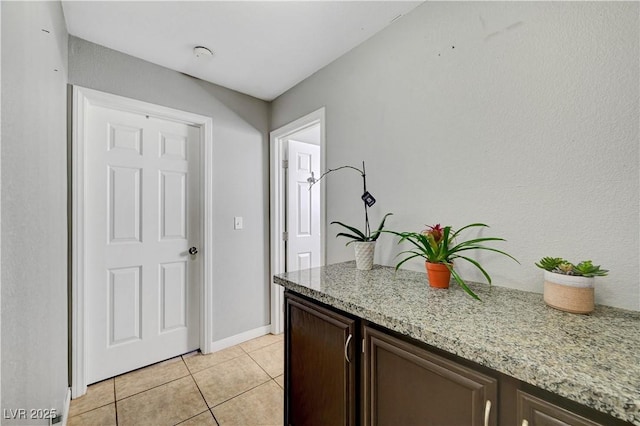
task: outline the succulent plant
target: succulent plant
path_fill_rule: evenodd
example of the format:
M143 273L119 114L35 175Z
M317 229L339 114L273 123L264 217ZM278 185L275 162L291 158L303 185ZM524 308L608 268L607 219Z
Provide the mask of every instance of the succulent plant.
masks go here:
M603 276L607 275L609 271L605 269L601 269L600 265L593 265L591 260L582 261L576 265L562 258L544 257L537 263L535 265L545 270L559 274L581 276L588 277Z
M557 268L564 262L564 259L560 258L544 257L538 262L540 263L536 263L536 266L548 271L552 271Z
M589 277L598 276L603 276L607 275L608 271L609 270L601 269L599 265L593 265L591 260L587 260L579 263L580 264L575 265L574 270L577 271L578 275Z

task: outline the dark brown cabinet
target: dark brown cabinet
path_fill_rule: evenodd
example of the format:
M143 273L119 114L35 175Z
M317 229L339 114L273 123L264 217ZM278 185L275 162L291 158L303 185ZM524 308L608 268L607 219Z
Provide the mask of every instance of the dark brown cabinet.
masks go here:
M365 325L363 329L364 347L364 402L363 425L393 425L484 426L497 424L497 416L495 412L498 390L498 382L496 378L490 377Z
M397 425L414 426L610 426L631 424L575 402L429 346L291 292L285 292L286 303L285 358L285 425L294 426L316 425L321 426L355 425L376 426Z
M603 426L603 424L594 422L579 415L554 404L523 391L517 390L517 408L519 424L523 426Z
M343 315L287 293L286 298L285 371L285 424L295 426L316 425L355 426L357 413L356 387L356 352L353 348L358 339L355 319Z

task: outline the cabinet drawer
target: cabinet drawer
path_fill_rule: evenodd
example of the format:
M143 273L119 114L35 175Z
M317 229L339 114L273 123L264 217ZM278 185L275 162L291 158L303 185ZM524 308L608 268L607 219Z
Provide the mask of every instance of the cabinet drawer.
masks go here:
M363 329L364 345L364 408L363 419L365 425L398 425L481 426L497 424L496 406L498 390L497 379L490 377L404 341L365 325Z

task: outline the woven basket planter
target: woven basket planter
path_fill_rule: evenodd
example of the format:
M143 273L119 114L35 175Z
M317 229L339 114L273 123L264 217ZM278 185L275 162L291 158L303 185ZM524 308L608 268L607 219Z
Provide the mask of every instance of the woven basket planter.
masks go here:
M544 300L546 304L556 309L572 313L585 314L591 313L594 309L594 277L588 277L567 275L544 271Z

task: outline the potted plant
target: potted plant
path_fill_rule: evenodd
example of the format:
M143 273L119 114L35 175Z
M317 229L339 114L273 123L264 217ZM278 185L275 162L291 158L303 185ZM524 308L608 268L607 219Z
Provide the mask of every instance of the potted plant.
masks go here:
M471 250L485 250L495 252L506 256L519 263L514 257L501 250L482 244L489 241L505 241L504 239L495 237L485 237L475 238L464 241L457 241L462 231L472 228L484 228L489 226L481 223L473 223L454 231L450 225L443 228L439 224L431 226L419 233L413 232L391 232L401 237L399 243L407 241L416 246L411 250L403 251L398 255L409 254L396 265L396 271L403 264L409 260L418 257L424 257L430 286L440 288L448 288L451 275L470 297L481 300L467 285L458 273L453 269L453 264L456 259L464 260L477 267L491 285L491 278L478 261L466 256L464 252Z
M365 165L363 160L362 170L352 166L342 166L335 169L329 169L316 179L312 171L307 181L310 183L310 189L316 183L330 173L343 169L351 169L358 172L362 176L363 182L363 194L361 198L364 204L365 227L363 232L357 228L338 221L331 222L331 224L337 224L345 228L351 233L343 232L338 233L335 237L346 237L350 239L346 245L354 243L356 264L357 269L368 270L372 268L375 249L375 243L383 229L386 219L391 213L387 213L383 218L377 230L372 233L370 228L369 219L368 208L374 205L376 201L374 197L367 191Z
M345 237L350 239L345 245L354 244L356 267L361 270L369 270L372 268L376 241L380 235L384 227L386 218L393 213L386 213L377 229L372 233L369 226L368 218L367 216L364 232L354 227L350 226L338 221L331 222L331 224L336 224L342 226L351 233L341 232L336 235L336 237Z
M572 313L586 314L594 311L594 276L606 276L609 271L593 264L591 259L574 264L562 258L544 257L535 265L545 270L543 296L546 304L556 309Z

